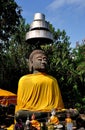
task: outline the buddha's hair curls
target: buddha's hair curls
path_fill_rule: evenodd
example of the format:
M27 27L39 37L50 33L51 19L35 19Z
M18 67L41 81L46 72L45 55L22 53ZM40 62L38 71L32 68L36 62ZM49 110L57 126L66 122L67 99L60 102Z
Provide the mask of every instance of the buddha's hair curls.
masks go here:
M32 52L29 56L29 70L31 73L33 69L32 60L34 55L38 54L42 54L46 55L44 51L40 49L37 49L33 51Z

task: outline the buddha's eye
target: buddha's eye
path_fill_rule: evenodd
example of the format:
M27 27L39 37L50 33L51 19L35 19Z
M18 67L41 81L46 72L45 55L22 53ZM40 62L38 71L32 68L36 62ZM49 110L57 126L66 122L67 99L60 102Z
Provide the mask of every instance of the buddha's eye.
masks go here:
M39 61L42 61L42 58L38 58Z
M44 61L47 62L47 58L43 58Z
M43 58L43 60L47 62L47 58Z

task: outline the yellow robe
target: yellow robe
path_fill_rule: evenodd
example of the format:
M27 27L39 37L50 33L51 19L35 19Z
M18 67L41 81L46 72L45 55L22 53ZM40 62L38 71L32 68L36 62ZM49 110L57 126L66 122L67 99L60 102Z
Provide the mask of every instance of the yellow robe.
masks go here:
M58 117L54 116L51 116L50 118L50 122L54 124L59 124L59 120Z
M66 123L72 123L72 119L69 117L68 116L65 120Z
M64 107L60 91L57 81L54 77L51 76L44 73L37 73L33 74L29 74L21 77L19 81L18 87L17 98L17 103L15 111L16 113L18 110L22 110L37 111L48 112L52 110L53 109L63 109Z
M35 120L30 121L33 127L38 128L36 129L40 130L40 124L37 120L33 119Z

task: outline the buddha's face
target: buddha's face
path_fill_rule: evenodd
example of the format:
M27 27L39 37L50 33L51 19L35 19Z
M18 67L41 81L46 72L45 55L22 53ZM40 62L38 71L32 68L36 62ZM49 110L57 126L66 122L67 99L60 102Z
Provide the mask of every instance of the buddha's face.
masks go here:
M45 71L46 70L47 62L47 58L44 54L40 53L34 55L32 60L33 68L34 72L35 70L40 71Z

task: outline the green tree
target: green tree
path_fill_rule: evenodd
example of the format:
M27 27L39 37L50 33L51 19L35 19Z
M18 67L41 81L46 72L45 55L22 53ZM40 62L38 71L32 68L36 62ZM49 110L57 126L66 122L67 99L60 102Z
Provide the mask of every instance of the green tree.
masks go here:
M12 34L16 32L17 28L20 23L19 17L20 19L21 15L21 9L14 0L9 0L3 1L5 0L0 0L0 39L3 41L8 41L8 40Z
M11 63L10 59L8 55L9 46L10 42L9 42L11 39L11 35L13 35L18 29L20 22L21 17L22 19L21 13L21 9L14 0L5 0L7 1L1 0L0 3L0 79L1 87L5 88L4 87L3 84L6 84L4 85L8 87L6 88L10 88L8 86L8 82L10 82L9 75L7 72L8 72L9 69L10 71L10 67L9 63Z
M15 91L16 93L19 78L24 74L28 73L27 59L27 55L29 51L30 48L28 46L25 42L25 35L29 27L29 25L25 25L25 22L22 18L20 22L19 28L16 32L15 34L10 37L11 40L9 42L9 49L5 50L7 51L5 52L4 53L6 59L3 59L4 66L3 67L5 72L4 74L2 73L1 72L3 80L2 81L2 86L4 86L4 88L9 89L9 90L14 92ZM4 79L4 83L3 81ZM13 87L10 87L11 86Z
M83 109L85 109L85 42L81 42L83 43L79 45L78 43L77 47L73 50L74 55L75 69L76 75L75 79L76 83L75 82L74 90L76 93L76 104L75 105L82 110Z

